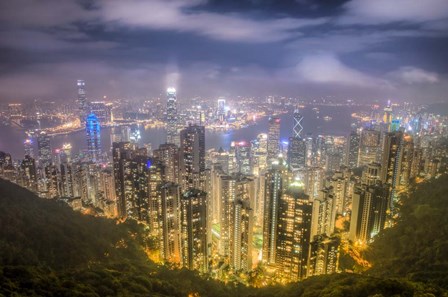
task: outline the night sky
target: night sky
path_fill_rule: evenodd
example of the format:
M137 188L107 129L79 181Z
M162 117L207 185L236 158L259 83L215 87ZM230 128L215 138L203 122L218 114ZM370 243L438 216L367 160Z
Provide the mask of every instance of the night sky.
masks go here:
M79 1L57 0L13 0L0 2L0 100L4 102L14 100L66 100L76 98L75 79L86 79L89 100L102 97L138 99L159 95L168 85L177 87L180 100L189 96L280 95L310 98L325 96L356 99L383 99L410 100L420 102L448 100L448 0L442 0L294 0L115 0Z

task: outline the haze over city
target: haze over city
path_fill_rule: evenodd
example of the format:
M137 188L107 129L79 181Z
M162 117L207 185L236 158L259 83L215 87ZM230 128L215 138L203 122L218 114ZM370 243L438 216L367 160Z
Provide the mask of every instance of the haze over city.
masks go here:
M448 296L448 54L448 0L227 0L15 0L0 3L0 296L70 296L282 297Z
M370 1L366 0L336 1L255 0L215 1L194 0L70 1L3 1L0 5L0 99L9 101L38 100L65 100L74 98L72 84L77 78L89 81L89 95L92 99L107 96L111 98L141 99L162 94L167 87L174 86L179 90L179 101L194 96L222 96L237 95L254 96L277 95L309 98L329 96L345 99L390 99L422 102L446 100L447 88L448 45L447 38L448 3L443 0L411 1Z

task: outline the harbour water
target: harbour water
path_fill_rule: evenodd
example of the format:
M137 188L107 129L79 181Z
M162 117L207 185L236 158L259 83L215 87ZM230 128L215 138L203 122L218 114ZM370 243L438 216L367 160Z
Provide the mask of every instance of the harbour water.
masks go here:
M350 116L356 110L352 107L344 106L319 106L319 112L318 113L309 106L300 111L304 117L303 124L304 127L303 134L310 133L314 135L324 134L329 135L347 135L350 131L350 126L355 120ZM267 133L268 127L268 118L266 117L257 121L257 125L252 125L241 129L227 132L206 130L206 149L223 147L228 150L232 141L253 140L259 133ZM26 137L25 131L20 129L8 126L2 126L0 129L0 151L11 153L14 159L19 159L23 157L24 151L23 142ZM84 131L78 131L70 134L54 136L51 141L52 148L60 148L64 142L72 144L72 152L76 154L86 148L86 139ZM146 129L143 127L139 127L141 135L140 145L151 143L152 149L157 148L160 144L165 142L166 133L164 128L154 128ZM292 113L288 113L280 115L281 121L281 140L287 140L292 134L293 120ZM110 128L102 128L101 135L102 150L109 151L111 143L110 136ZM330 116L332 119L328 121L323 120L325 116ZM37 153L37 146L35 150Z

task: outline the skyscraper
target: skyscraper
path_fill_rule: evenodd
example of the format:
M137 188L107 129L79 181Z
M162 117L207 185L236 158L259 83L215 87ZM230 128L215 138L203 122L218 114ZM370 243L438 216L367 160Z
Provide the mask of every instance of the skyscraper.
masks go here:
M77 80L78 96L77 100L80 116L81 122L82 124L85 120L88 113L88 104L86 96L85 85L85 81L83 80Z
M363 244L368 243L384 228L386 220L386 214L388 207L388 187L383 184L379 178L380 170L380 166L376 163L372 163L364 170L362 180L362 185L356 188L352 200L352 211L349 235L349 239L356 243L360 243Z
M167 138L166 142L169 143L175 144L179 146L179 137L177 131L178 120L177 105L176 89L171 87L167 89L167 105L166 114L167 134Z
M349 136L349 138L347 144L347 149L346 156L347 164L350 168L354 168L358 166L359 152L360 141L360 137L357 131L352 131Z
M251 147L250 142L242 141L239 142L233 142L232 141L231 146L233 146L235 150L236 163L238 171L239 172L243 174L248 175L252 174L252 168Z
M204 272L208 271L208 266L209 246L207 233L210 231L207 228L207 207L206 203L207 195L205 192L195 189L191 189L184 193L181 199L181 237L182 265L187 268L197 270Z
M293 132L293 136L289 138L287 159L288 161L288 165L290 170L296 170L302 168L306 166L306 144L303 138L302 139L302 135L303 125L302 127L303 116L300 114L298 109L295 109L293 117L294 121Z
M382 165L382 182L389 186L389 208L392 210L397 199L397 189L399 184L399 180L401 171L401 164L403 145L403 132L399 131L394 132L385 133L384 138L383 156Z
M276 264L278 267L278 271L283 280L288 282L297 281L306 277L308 255L309 249L311 230L312 202L309 200L309 196L304 193L304 187L303 183L299 181L294 181L281 196L279 203L277 235L276 252Z
M277 232L278 225L279 205L284 185L287 184L288 172L286 167L282 162L274 163L271 169L266 173L265 188L264 195L265 193L264 205L263 228L263 238L262 257L264 262L271 265L276 264Z
M29 157L34 158L34 155L33 142L31 138L27 138L24 142L25 157L26 156L31 156Z
M50 138L45 131L41 131L37 137L38 151L38 155L39 167L44 168L52 163L52 158L51 147Z
M223 98L219 98L217 104L218 104L217 109L217 116L219 121L223 122L225 119L225 106L226 100Z
M280 152L280 118L275 116L271 116L269 119L268 133L267 152L268 158L268 162L272 162L272 160L276 159L278 156Z
M181 248L180 235L180 189L179 185L172 183L165 183L161 189L161 206L160 211L161 215L160 219L161 227L160 225L161 237L161 248L160 248L162 259L165 261L173 263L181 263L181 253L180 246Z
M165 168L165 173L166 181L178 184L179 182L179 148L174 144L166 143L160 145L158 149L154 150L153 154L155 158L161 161Z
M180 164L181 184L184 191L188 189L198 189L205 190L205 129L203 126L191 125L180 131L180 139L181 143L180 150Z
M100 132L101 134L100 122L95 114L91 113L88 116L86 120L86 130L87 142L87 146L89 157L91 161L96 162L100 161L101 157L101 137Z
M381 147L380 148L381 142L381 135L380 131L369 129L364 129L361 133L360 145L358 166L365 166L373 162L377 162L379 158Z

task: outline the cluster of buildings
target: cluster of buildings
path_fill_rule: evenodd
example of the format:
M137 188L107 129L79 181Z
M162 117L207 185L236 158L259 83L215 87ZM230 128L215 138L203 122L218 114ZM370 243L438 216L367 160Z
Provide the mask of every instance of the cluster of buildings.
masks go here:
M174 88L167 89L166 120L167 141L154 150L139 146L137 137L132 137L128 127L114 127L111 152L105 153L101 147L101 117L86 99L83 81L78 81L78 103L80 116L86 127L86 154L73 157L70 145L54 150L49 136L44 132L36 136L38 151L34 153L31 139L25 142L25 157L18 162L13 161L9 153L0 152L0 176L15 182L45 198L64 200L75 209L120 220L133 219L143 224L154 245L154 260L196 270L224 280L232 274L244 282L244 275L262 262L268 278L281 282L297 281L310 276L337 272L341 241L349 239L353 245L368 245L379 232L390 225L396 213L395 207L401 193L407 191L409 183L435 177L446 172L447 149L441 141L447 136L447 126L430 115L424 115L404 117L398 123L389 104L385 109L383 119L366 127L356 128L347 136L313 136L303 134L303 117L297 108L291 119L292 135L285 144L280 139L280 117L271 116L267 133L261 133L255 140L234 141L229 150L220 149L205 150L205 129L200 121L186 124L179 121L176 93ZM224 101L218 101L218 116L224 120ZM350 228L343 228L344 222L349 222ZM413 124L413 129L402 128Z

